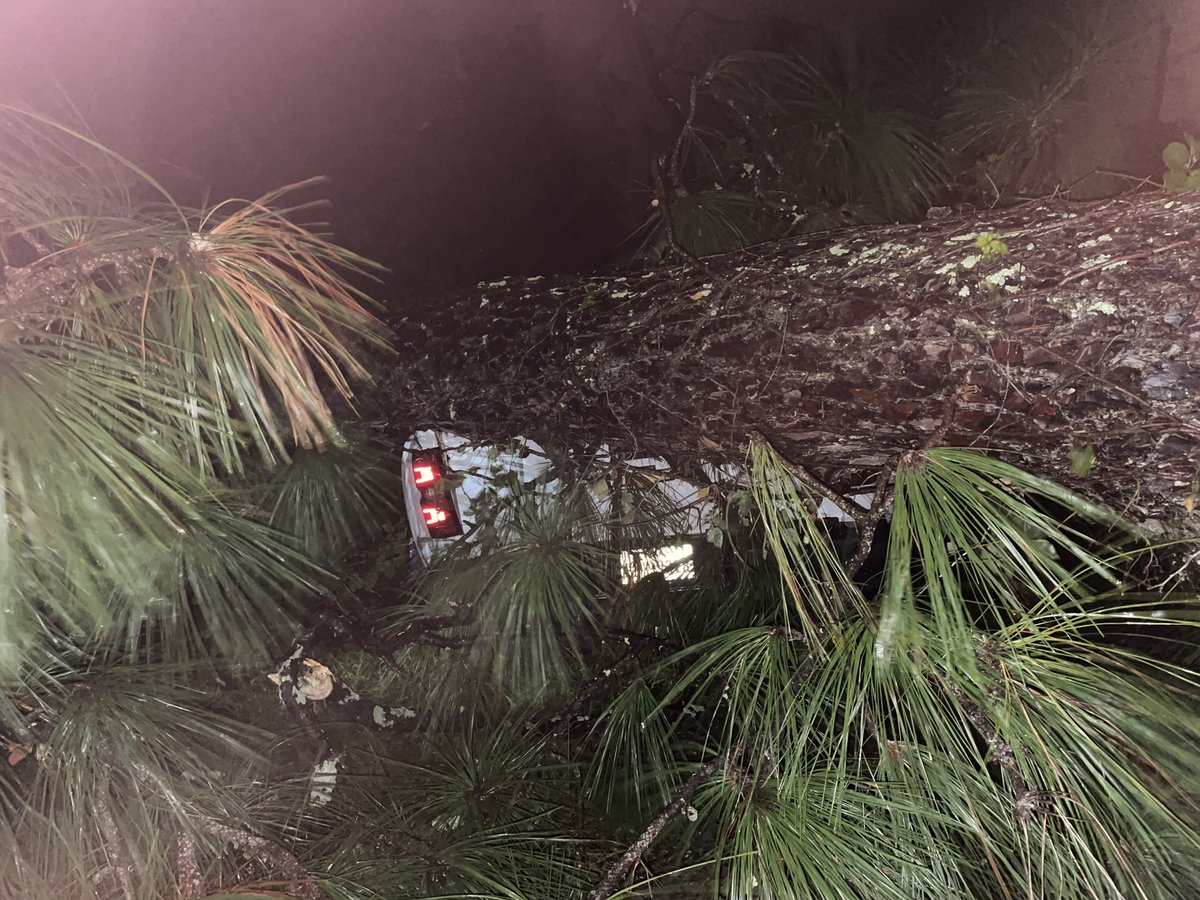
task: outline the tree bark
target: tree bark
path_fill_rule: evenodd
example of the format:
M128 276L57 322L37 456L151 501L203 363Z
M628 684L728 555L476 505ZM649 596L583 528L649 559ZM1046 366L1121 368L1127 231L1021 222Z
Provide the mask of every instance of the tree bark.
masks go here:
M523 434L555 446L589 447L605 442L619 454L663 455L684 472L700 461L740 460L753 433L767 433L794 460L839 491L867 483L899 453L937 442L978 447L1107 502L1143 524L1191 532L1192 493L1200 491L1200 197L1155 193L1082 204L1052 198L1005 210L917 224L854 228L809 235L706 260L704 271L692 265L593 276L498 280L398 323L401 357L390 375L392 421L405 428L439 427L491 441ZM1087 474L1071 472L1071 449L1094 445L1096 463Z

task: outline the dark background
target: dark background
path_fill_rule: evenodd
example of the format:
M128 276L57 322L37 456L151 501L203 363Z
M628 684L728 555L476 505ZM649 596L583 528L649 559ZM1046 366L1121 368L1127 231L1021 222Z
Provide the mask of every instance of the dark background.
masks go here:
M688 78L720 52L746 47L782 49L852 41L866 54L899 45L937 55L933 26L947 10L970 19L971 5L898 0L707 0L640 0L636 20L620 0L97 0L12 0L0 4L0 98L61 116L81 117L101 140L151 170L187 203L260 195L273 188L318 174L330 178L319 191L334 203L328 214L338 241L390 268L379 298L392 304L507 274L587 269L610 262L649 209L649 161L676 131L668 109L656 97L651 70L663 71L665 89L682 97ZM644 29L641 52L635 26Z

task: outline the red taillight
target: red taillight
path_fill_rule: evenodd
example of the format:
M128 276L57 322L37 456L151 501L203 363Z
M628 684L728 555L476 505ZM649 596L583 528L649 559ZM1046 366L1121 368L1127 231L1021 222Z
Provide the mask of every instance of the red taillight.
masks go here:
M447 495L424 500L421 505L421 513L425 526L431 537L440 539L458 536L462 534L462 529L451 497Z
M454 502L452 486L444 477L447 471L441 450L427 450L413 455L411 469L412 481L419 494L421 518L430 536L438 539L458 536L463 533Z
M424 506L421 511L427 526L441 525L448 520L448 514L446 510L431 506Z
M424 493L426 489L433 487L441 479L445 469L443 454L439 451L430 450L414 454L412 461L412 481Z

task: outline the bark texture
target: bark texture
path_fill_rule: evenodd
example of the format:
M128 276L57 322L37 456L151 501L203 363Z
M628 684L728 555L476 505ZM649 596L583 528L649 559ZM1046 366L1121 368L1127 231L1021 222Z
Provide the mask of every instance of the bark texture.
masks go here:
M983 448L1107 502L1141 523L1188 530L1200 459L1200 196L1155 193L1082 204L1052 198L1013 208L910 225L858 228L814 234L674 268L591 276L497 280L397 323L403 352L391 375L393 422L404 427L442 427L492 441L522 434L559 446L611 445L622 454L667 456L682 470L701 460L740 459L752 434L760 431L785 446L788 455L840 491L868 481L898 453L936 442ZM1095 465L1084 477L1071 475L1070 450L1094 445Z

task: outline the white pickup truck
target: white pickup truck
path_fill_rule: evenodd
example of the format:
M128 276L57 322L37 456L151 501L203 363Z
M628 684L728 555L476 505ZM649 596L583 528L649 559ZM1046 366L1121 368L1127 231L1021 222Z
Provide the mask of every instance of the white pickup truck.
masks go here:
M407 440L401 460L405 503L416 555L427 564L458 541L471 540L478 526L477 507L524 490L552 496L566 487L554 471L553 462L537 442L519 436L506 445L480 445L458 434L422 429ZM628 585L655 571L670 580L686 581L694 577L693 557L697 543L711 533L715 509L710 486L699 486L671 475L669 465L662 459L646 458L622 461L620 469L635 476L644 491L653 492L652 506L670 513L659 517L662 526L652 542L617 548L621 580ZM598 478L589 493L599 520L619 521L626 510L616 510L604 478ZM825 500L818 514L850 522L844 511ZM713 481L736 483L740 472L731 470L720 472L708 472ZM610 469L607 452L602 448L595 456L598 469Z
M481 445L453 433L425 430L416 432L407 440L401 460L406 510L416 553L427 564L441 552L462 540L470 540L478 524L477 507L486 495L490 501L507 498L520 491L552 496L566 487L556 475L552 461L538 442L518 436L505 446ZM654 545L624 548L618 551L622 580L629 584L652 572L661 571L669 579L685 580L693 576L691 561L696 541L705 535L713 509L708 489L670 476L668 464L660 459L637 459L621 465L656 493L656 506L672 511ZM619 517L600 477L588 492L598 520ZM606 464L603 450L595 457L599 468Z

